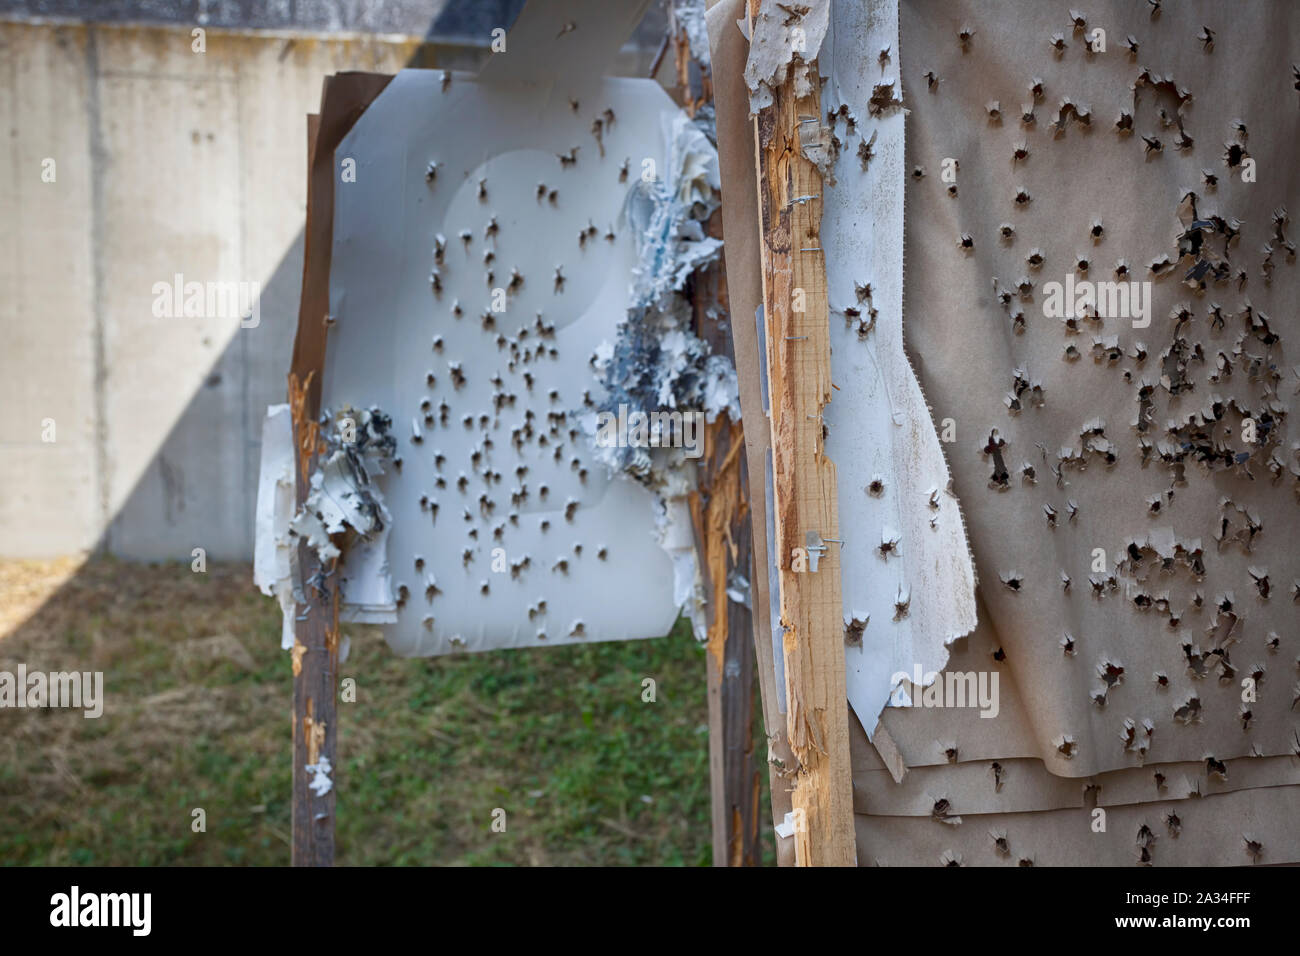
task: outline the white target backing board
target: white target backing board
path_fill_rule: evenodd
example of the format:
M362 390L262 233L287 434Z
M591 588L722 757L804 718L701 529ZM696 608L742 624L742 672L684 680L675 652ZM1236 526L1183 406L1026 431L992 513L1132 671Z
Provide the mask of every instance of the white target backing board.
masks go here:
M354 125L335 152L335 167L355 170L355 181L336 181L330 293L331 318L321 404L326 410L378 408L392 417L400 468L388 464L378 483L391 519L381 555L350 549L340 570L345 606L386 568L398 607L384 634L396 653L411 655L663 636L676 619L672 562L657 538L658 498L624 477L611 477L593 458L579 419L600 397L590 359L597 345L614 340L627 309L638 254L623 217L623 203L639 177L664 168L663 115L678 109L653 81L615 78L530 83L409 69L398 74Z

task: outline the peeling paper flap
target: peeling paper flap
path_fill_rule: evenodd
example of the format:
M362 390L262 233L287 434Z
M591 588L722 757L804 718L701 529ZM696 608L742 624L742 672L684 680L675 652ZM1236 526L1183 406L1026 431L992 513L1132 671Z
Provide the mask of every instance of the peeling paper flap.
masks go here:
M287 404L269 406L263 423L254 548L254 583L264 594L276 596L282 612L282 650L293 647L295 614L294 583L296 545L289 533L290 520L294 510L294 469L295 457L290 409Z
M867 619L859 641L846 648L848 698L865 727L874 728L900 673L941 671L948 658L948 645L976 625L975 571L957 498L936 489L949 488L951 476L929 408L906 353L903 340L904 114L898 107L868 108L886 74L875 65L881 49L899 50L897 4L889 2L835 4L820 62L824 76L823 113L837 115L827 130L843 141L823 189L825 199L821 230L831 311L832 381L839 387L825 411L827 455L837 463L840 526L849 530L841 555L846 628ZM871 140L873 155L864 170L856 145ZM896 82L886 102L895 102L900 92ZM840 106L856 121L850 126Z
M791 72L794 76L796 96L804 97L811 92L807 66L816 60L828 26L831 0L806 0L802 3L790 3L779 0L763 0L753 25L751 45L744 73L746 83L750 91L750 110L752 116L773 102L772 90L781 84Z

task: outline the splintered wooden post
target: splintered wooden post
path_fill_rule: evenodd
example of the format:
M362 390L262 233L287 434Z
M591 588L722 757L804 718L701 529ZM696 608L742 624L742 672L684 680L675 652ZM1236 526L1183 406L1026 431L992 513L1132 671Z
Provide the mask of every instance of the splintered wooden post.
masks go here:
M700 490L691 494L692 514L707 587L709 612L706 666L714 866L752 866L760 863L758 832L761 767L753 746L755 667L751 608L728 597L730 581L735 573L750 577L752 553L743 430L724 413L705 430L705 457ZM725 282L720 264L695 276L693 294L698 333L716 353L728 353L730 335L718 317L727 313L709 306L725 304Z
M335 826L336 702L338 679L338 578L332 575L335 561L326 568L304 540L299 541L298 554L306 603L296 605L295 642L290 655L293 674L292 856L293 866L332 866L334 862ZM290 376L290 399L297 456L296 485L296 507L301 508L308 493L310 468L315 459L318 426L306 410L308 385ZM328 767L329 789L323 793L310 785L318 775L307 767Z
M338 580L303 539L298 546L301 589L307 603L296 604L295 637L290 659L293 673L292 825L292 866L332 866L334 861L335 825L336 706L339 638L338 617ZM309 493L309 476L319 448L320 378L324 363L323 338L319 337L318 348L306 359L301 316L295 345L294 372L290 373L288 387L295 452L295 510L301 508ZM320 203L322 190L332 189L332 163L316 164L321 127L319 115L308 116L308 217L306 242L308 261L329 243L329 220L318 213L312 217L313 199ZM316 315L326 310L319 299L327 293L322 283L310 287L304 277L303 306L314 305ZM317 775L306 767L320 767L322 759L328 760L330 787L323 795L310 785Z
M774 103L759 113L755 126L762 231L761 247L774 480L775 542L784 651L788 740L798 763L792 793L796 865L855 865L855 850L840 578L835 465L824 455L822 409L830 400L829 312L823 255L820 246L822 177L801 150L801 130L815 138L821 121L819 82L814 64L809 66L811 94L797 98L790 77L775 90ZM819 539L828 542L823 549L813 546Z
M691 494L692 518L708 596L708 630L706 664L713 861L714 866L754 866L760 864L759 809L762 769L753 747L753 718L755 698L755 658L751 607L727 596L733 575L751 576L752 552L743 425L724 414L706 428L699 491ZM712 353L734 357L729 329L725 271L720 260L695 274L690 290L696 334L708 344ZM697 68L698 92L691 83L691 51L687 31L674 21L674 57L685 110L693 117L698 107L713 100L706 62ZM720 210L707 222L708 235L722 238Z

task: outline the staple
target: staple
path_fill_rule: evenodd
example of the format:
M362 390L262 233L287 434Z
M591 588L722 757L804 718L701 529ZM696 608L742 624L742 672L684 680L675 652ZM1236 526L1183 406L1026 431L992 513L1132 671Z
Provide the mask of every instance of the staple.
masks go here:
M821 198L820 194L809 194L791 198L785 205L788 207L795 204L803 204L809 201L809 200Z
M806 334L805 336L786 336L785 340L789 341L800 340L805 340L809 338Z
M823 250L819 247L804 247L799 250L802 252L813 251L822 252Z

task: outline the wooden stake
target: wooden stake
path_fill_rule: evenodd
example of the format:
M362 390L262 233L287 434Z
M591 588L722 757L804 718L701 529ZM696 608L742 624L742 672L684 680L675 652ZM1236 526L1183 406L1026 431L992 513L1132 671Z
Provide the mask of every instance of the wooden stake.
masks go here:
M751 575L752 549L742 424L733 422L724 414L706 428L700 490L691 494L692 515L709 603L708 636L706 662L714 866L752 866L761 863L758 834L761 767L753 746L755 667L751 609L727 596L732 574ZM730 335L720 318L726 314L725 278L720 264L696 275L692 294L698 333L716 354L730 353Z
M781 619L783 624L788 740L799 766L793 778L792 796L796 865L854 865L856 860L853 819L839 554L835 465L824 455L822 409L830 400L829 307L820 239L822 181L817 168L802 155L801 130L813 137L821 121L819 83L814 64L810 69L811 94L797 99L790 78L776 90L774 104L760 112L755 124L762 234L763 293L771 416L775 514L775 554L779 569ZM809 552L807 535L812 531L828 542L824 553ZM818 125L805 128L805 116Z
M750 606L729 599L728 590L733 574L751 576L752 552L743 425L724 414L706 428L699 490L691 494L691 513L708 599L708 632L706 662L713 859L714 866L755 866L761 862L759 827L760 768L752 746L755 685L755 651L751 638L753 622ZM729 311L724 267L720 260L694 274L690 289L696 334L709 345L710 352L735 359L727 317ZM698 63L692 77L692 54L688 37L670 4L670 33L680 93L685 111L691 116L714 97L707 62ZM717 210L706 225L709 236L722 239L721 213Z

